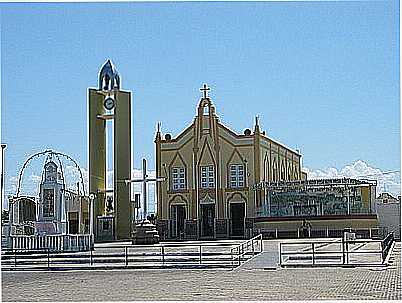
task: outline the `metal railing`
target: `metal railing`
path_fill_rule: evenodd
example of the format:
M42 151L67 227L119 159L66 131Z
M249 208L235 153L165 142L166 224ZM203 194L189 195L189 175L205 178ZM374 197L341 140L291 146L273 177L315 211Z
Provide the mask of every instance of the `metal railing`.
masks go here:
M383 240L360 240L346 241L342 238L335 241L319 241L309 242L303 241L297 242L279 243L279 260L280 266L318 266L322 265L347 266L351 265L356 266L360 266L383 265L394 240L392 232ZM284 247L297 247L285 252ZM363 256L376 256L368 259ZM328 246L333 249L327 251ZM355 257L352 262L351 257ZM305 263L306 260L311 262ZM288 260L284 261L285 257ZM327 262L331 260L334 262ZM292 261L291 263L287 261Z
M262 252L263 248L262 235L260 234L240 244L235 247L231 248L232 264L232 269L236 266L240 266L242 261L245 261L247 255L251 255L251 257Z
M303 230L302 228L292 229L285 230L279 229L257 228L256 231L263 236L264 239L283 239L306 238L335 238L342 237L345 229L333 229L329 228L319 229L314 228L314 229ZM364 228L360 229L349 229L356 234L356 237L363 239L381 239L386 232L384 228Z
M93 250L77 252L68 252L66 253L54 251L50 249L35 251L27 249L12 249L7 251L7 254L2 254L2 270L8 270L31 269L29 270L74 269L141 268L187 267L194 268L216 267L223 268L233 268L236 257L239 265L249 251L253 251L253 255L262 251L258 247L257 242L262 240L260 235L243 243L237 244L230 243L186 244L138 245L118 245L97 247ZM258 246L262 248L262 241Z

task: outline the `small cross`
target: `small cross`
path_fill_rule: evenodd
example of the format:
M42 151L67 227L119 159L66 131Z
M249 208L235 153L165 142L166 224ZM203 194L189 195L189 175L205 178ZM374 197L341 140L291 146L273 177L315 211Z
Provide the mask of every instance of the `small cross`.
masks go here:
M208 91L211 89L207 87L207 84L203 84L203 88L199 88L201 89L199 90L203 92L203 97L204 99L208 98Z

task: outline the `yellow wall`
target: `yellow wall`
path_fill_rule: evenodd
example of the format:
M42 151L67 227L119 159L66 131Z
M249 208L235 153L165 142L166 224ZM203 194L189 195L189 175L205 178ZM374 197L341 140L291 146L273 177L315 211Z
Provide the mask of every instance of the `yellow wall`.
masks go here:
M221 124L215 113L215 108L209 98L201 99L198 107L196 116L192 124L176 137L167 141L158 130L156 138L157 175L167 177L166 181L157 185L158 207L158 219L169 219L169 208L172 203L185 204L188 218L197 218L197 203L207 195L216 201L216 218L228 218L230 215L228 210L230 201L246 201L246 217L255 217L255 201L262 198L256 198L254 191L248 188L257 182L273 180L272 171L280 173L279 166L283 161L290 173L284 175L285 180L300 179L300 155L282 145L270 139L260 132L258 120L251 135L237 134ZM243 164L246 169L246 182L244 188L230 188L229 177L229 170L230 164ZM215 165L215 189L200 189L200 168L204 165ZM172 191L171 168L181 166L186 168L186 190ZM204 114L204 107L209 108L208 114ZM266 160L269 153L271 153L271 159ZM277 163L275 169L271 163Z

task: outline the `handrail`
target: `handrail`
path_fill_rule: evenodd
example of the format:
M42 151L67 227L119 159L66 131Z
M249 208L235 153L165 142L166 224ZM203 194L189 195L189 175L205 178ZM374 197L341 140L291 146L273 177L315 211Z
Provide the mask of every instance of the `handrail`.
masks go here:
M234 264L237 258L237 262L238 262L237 266L241 266L241 261L244 255L245 255L251 252L248 250L248 249L251 243L251 249L252 247L251 253L254 255L257 254L261 253L263 249L262 234L260 234L246 241L241 243L235 247L231 249L232 263L232 269L234 268ZM260 250L256 252L254 248L254 243L257 242L258 244L258 240L260 243ZM235 254L235 250L237 250L237 254ZM245 245L245 250L244 248Z
M166 247L164 248L171 247L169 248L180 247L184 248L187 247L199 247L200 245L204 247L210 247L231 246L236 246L236 244L230 243L223 243L199 244L193 243L195 244L163 244L143 245L131 245L133 244L121 245L101 246L96 247L96 249L120 248L126 248L124 247L135 248L157 248Z
M382 256L383 262L384 262L392 245L392 244L394 241L394 233L392 232L387 235L387 236L381 243L382 252Z
M359 243L381 243L384 241L382 240L363 240L359 239L361 240L355 240L347 241L347 242L352 244ZM311 245L312 241L304 241L302 242L288 242L282 244L289 245ZM314 241L315 244L328 244L341 243L341 241L339 240L337 241Z
M316 265L316 255L332 255L337 254L341 255L342 263L337 265L347 265L351 264L356 265L367 265L367 263L349 263L349 255L358 254L376 254L381 255L381 264L383 264L388 253L391 247L394 240L393 233L391 233L383 240L360 240L344 241L342 238L337 241L323 241L305 242L307 241L299 242L291 242L279 243L279 260L280 266L284 265L282 260L284 256L299 255L303 256L307 255L311 256L312 260L312 266ZM381 250L354 250L349 249L349 245L358 244L371 244L374 243L381 243ZM317 251L317 244L325 244L329 245L336 244L341 245L341 250L335 251ZM300 245L308 245L307 249L295 251L284 251L284 247L289 246L297 246ZM304 263L303 263L303 265L309 265Z

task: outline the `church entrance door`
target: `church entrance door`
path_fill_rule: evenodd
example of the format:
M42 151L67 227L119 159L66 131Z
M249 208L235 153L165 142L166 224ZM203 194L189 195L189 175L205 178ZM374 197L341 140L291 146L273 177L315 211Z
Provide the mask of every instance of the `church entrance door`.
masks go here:
M174 238L183 238L184 234L184 229L185 223L184 225L186 214L184 205L172 205L171 208L171 220L172 218L171 225L171 236Z
M238 237L243 237L244 235L244 229L245 209L245 203L241 202L243 203L230 203L230 208L231 228L231 236Z
M79 232L79 225L78 212L69 212L68 215L68 234L78 234Z
M214 237L214 231L215 211L215 204L209 203L211 204L201 204L201 237Z

